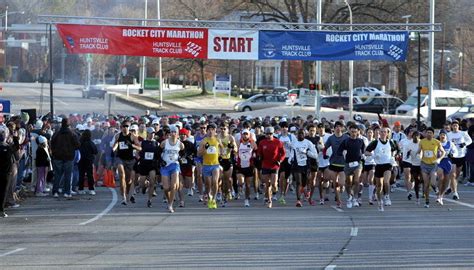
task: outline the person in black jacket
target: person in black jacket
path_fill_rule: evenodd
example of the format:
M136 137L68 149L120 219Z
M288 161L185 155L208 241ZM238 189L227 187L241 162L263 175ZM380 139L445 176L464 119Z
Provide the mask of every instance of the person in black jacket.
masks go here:
M80 140L80 146L79 151L80 149L81 158L79 162L79 193L84 195L84 176L88 175L87 176L88 186L90 195L95 195L94 185L93 170L93 164L95 159L95 155L98 153L96 145L92 142L91 137L91 130L85 130L82 134Z
M36 176L37 174L37 179L35 191L36 196L42 197L43 196L47 196L47 193L45 193L46 179L48 171L51 167L51 160L47 144L47 138L42 136L37 137L38 147L36 151L35 166L37 171Z
M7 197L8 188L11 171L13 164L18 158L18 143L11 145L6 143L9 136L9 131L7 128L0 126L0 217L9 217L4 211L5 205L5 201Z

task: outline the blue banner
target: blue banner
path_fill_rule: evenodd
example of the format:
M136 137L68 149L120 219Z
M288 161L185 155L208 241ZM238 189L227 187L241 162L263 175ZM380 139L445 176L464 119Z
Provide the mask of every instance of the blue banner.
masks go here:
M325 61L348 60L365 60L388 61L405 61L408 48L408 32L324 32L290 31L259 31L259 60L306 60L313 61L318 60Z
M10 109L11 105L9 100L0 99L0 113L10 113Z

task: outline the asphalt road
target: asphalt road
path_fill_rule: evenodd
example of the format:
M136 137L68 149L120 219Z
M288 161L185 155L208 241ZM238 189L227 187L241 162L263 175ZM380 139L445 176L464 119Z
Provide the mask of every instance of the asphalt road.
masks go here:
M177 208L174 214L167 213L162 203L156 198L152 209L145 207L145 198L139 194L136 204L129 206L115 204L114 191L101 187L96 197L85 195L76 197L72 200L45 198L30 198L18 209L9 209L10 218L0 219L0 269L139 269L143 268L190 269L405 269L474 269L474 229L474 188L462 186L460 191L461 201L456 203L447 200L444 207L432 203L432 207L428 209L415 205L414 201L407 201L403 191L396 191L391 195L394 206L386 207L386 212L378 212L375 206L364 205L360 208L336 210L333 205L294 207L294 199L290 199L286 207L275 203L273 209L265 208L262 201L252 201L251 208L244 208L242 200L230 202L230 207L209 210L197 201L197 196L187 199L187 208Z

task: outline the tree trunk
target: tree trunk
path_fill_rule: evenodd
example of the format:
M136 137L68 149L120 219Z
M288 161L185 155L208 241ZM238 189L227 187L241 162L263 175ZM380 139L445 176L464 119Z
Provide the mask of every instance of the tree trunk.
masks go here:
M201 95L207 95L207 92L205 84L204 67L204 60L199 60L197 61L200 69L201 81L201 88L202 90Z
M407 74L407 63L405 62L403 62L399 64L398 73L398 80L399 92L399 96L402 100L406 100L408 96L407 85Z
M303 69L303 88L309 88L310 78L310 72L311 66L310 68L311 62L309 61L302 61Z

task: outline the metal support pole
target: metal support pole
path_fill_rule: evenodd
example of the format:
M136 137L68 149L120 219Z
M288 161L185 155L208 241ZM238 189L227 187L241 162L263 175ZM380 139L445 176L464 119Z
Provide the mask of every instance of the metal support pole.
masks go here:
M416 89L417 89L417 127L418 131L420 131L421 123L421 111L420 113L421 107L421 88L422 90L421 83L421 39L421 35L422 34L418 33L418 85Z
M434 32L430 32L429 35L429 59L428 82L428 122L431 126L432 116L432 109L433 95L432 95L434 87ZM434 23L435 21L435 0L430 0L430 23ZM433 26L431 26L431 30L435 30Z
M320 115L321 109L320 103L321 99L321 94L322 86L321 88L322 81L322 77L321 79L322 73L321 68L322 66L321 61L316 61L316 83L317 85L315 99L316 97L315 104L315 115L318 120L321 118L321 113ZM316 8L316 12L317 24L321 24L322 20L322 0L317 0ZM321 31L321 27L317 27L320 29Z
M162 65L162 57L159 57L158 62L159 74L159 78L160 96L160 107L163 107L163 84ZM157 19L160 20L161 20L161 13L160 4L160 0L157 0ZM158 21L158 26L161 26L161 21Z
M355 61L351 60L349 62L349 90L349 119L352 119L353 113L353 78L354 66L354 62ZM349 10L350 24L351 25L350 30L350 31L354 30L352 28L353 19L352 14L352 10L350 5L348 2L348 0L345 0L345 2Z
M144 55L141 60L141 66L140 87L143 91L144 89L144 82L146 74L146 58ZM148 4L148 0L145 0L145 19L146 20L142 21L142 26L146 26L147 25L147 21Z
M52 54L53 54L52 35L52 24L49 24L49 72L50 92L50 111L51 115L54 115L54 105L53 98L54 94L53 93L53 59Z

